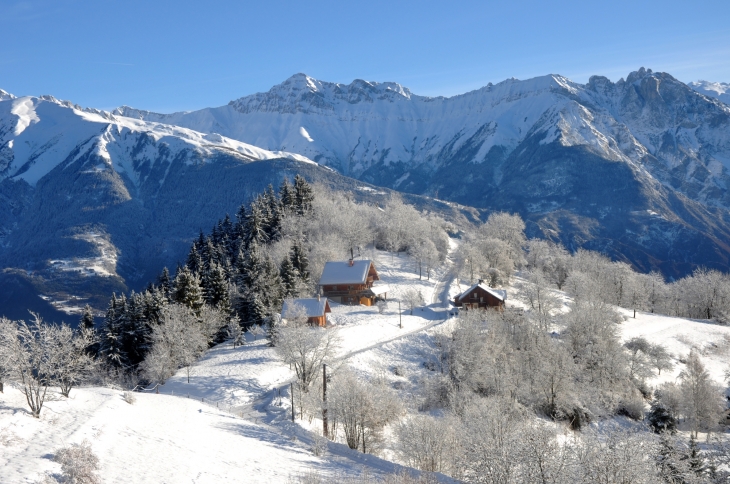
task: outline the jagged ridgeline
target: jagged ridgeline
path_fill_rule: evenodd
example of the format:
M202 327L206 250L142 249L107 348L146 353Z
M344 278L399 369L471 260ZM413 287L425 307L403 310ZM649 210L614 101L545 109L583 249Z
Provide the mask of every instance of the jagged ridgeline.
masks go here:
M184 264L178 264L173 277L166 267L154 283L150 283L143 292L111 297L102 329L100 355L110 366L133 370L144 360L151 348L154 327L165 320L165 307L175 306L194 315L205 326L209 344L216 344L231 336L231 324L243 329L265 324L270 329L286 298L314 296L317 280L326 261L344 259L375 247L395 252L408 251L414 263L413 271L430 278L431 270L445 259L449 245L447 231L453 230L453 225L434 212L420 212L394 195L379 204L358 203L346 192L331 191L322 185L311 185L299 174L291 181L286 178L276 191L271 185L250 202L239 207L233 218L228 215L218 221L207 235L201 232L191 246Z

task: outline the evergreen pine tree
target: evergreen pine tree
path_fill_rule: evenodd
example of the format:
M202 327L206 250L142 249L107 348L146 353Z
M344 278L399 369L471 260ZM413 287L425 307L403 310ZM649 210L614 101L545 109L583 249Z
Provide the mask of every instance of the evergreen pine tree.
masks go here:
M705 460L701 453L700 449L695 436L693 433L690 433L689 449L688 453L689 463L690 470L699 476L703 475L706 470Z
M670 484L684 484L685 481L684 476L686 475L685 466L682 461L683 457L676 447L674 439L668 432L661 432L658 450L655 460L659 475L663 482Z
M300 278L298 271L296 270L289 257L285 257L280 266L280 275L282 287L283 299L296 297L298 293L298 289Z
M287 214L295 211L296 203L294 188L286 177L280 186L279 191L279 196L281 203L282 211Z
M228 314L231 312L230 299L228 289L228 282L225 274L221 266L213 261L209 270L205 274L203 280L203 287L206 303L211 306L216 307Z
M204 303L203 294L198 275L193 273L184 266L178 272L174 281L174 287L172 297L173 301L177 302L186 306L194 311L197 316Z
M91 330L95 329L95 322L92 308L87 303L83 309L82 315L79 322L79 327Z
M248 217L246 205L242 204L237 211L235 216L236 220L233 231L233 241L237 251L241 244L242 243L249 239L246 232L246 226Z
M301 216L308 214L311 211L314 198L313 190L303 177L296 175L294 182L295 202L297 214Z
M126 366L135 367L141 362L146 351L145 344L146 331L144 322L142 302L140 296L133 291L128 299L122 296L121 309L122 318L120 317L119 324L121 328L122 342L122 350L126 357Z
M308 268L309 262L305 249L304 249L299 241L292 246L290 254L292 264L297 271L303 285L308 285L310 276Z
M270 241L278 240L281 230L281 222L283 217L281 203L271 183L267 188L264 197L264 202L267 207L267 239Z
M170 276L169 271L165 266L162 272L158 278L158 285L161 291L165 298L169 298L170 296L171 285L171 280Z
M197 242L193 242L186 260L186 266L192 273L199 274L203 271L203 261L201 255L201 247L199 247Z
M264 244L268 241L267 232L267 228L266 213L262 208L260 203L254 202L247 216L245 230L245 245L247 249L252 244L256 244L260 245Z
M110 367L116 369L123 369L126 358L122 350L122 330L119 326L119 310L117 296L113 294L107 310L102 328L99 354L102 360Z
M656 433L667 432L673 434L676 432L676 427L677 423L676 419L666 407L662 403L656 396L652 401L650 411L647 418L650 425Z

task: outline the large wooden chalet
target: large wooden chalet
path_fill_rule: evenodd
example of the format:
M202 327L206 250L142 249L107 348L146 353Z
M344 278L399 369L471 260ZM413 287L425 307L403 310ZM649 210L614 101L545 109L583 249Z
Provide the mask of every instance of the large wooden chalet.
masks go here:
M377 299L386 299L388 286L379 286L373 287L373 282L380 280L373 261L367 260L349 260L347 261L331 261L326 263L319 283L320 293L335 302L346 304L362 304L368 306L373 305Z
M292 305L298 305L304 308L310 325L315 325L323 327L327 326L327 313L332 313L327 298L319 298L302 298L284 301L281 316L285 321L289 315Z
M504 309L506 297L506 291L493 289L488 286L480 279L478 283L473 285L465 291L455 297L454 304L457 307L462 307L465 309L473 309L482 308L480 309L492 308L500 311Z

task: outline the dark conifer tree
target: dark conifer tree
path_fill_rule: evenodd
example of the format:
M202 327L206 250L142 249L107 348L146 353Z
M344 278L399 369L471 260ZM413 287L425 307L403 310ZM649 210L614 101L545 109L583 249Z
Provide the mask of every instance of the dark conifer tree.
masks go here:
M300 281L300 275L292 263L290 258L286 257L282 262L280 268L280 275L282 287L283 299L297 297L298 293L298 288Z
M127 360L126 364L132 367L136 367L144 358L148 350L150 334L150 328L144 316L144 302L142 296L133 291L128 299L123 301L124 317L120 319L120 325L122 328L122 348Z
M203 280L203 286L206 303L212 307L216 307L227 314L230 314L231 310L230 300L228 288L228 282L225 273L219 264L213 262L208 270L205 274Z
M197 242L193 242L187 257L186 266L192 273L199 274L203 271L204 262L201 256L201 252Z
M116 369L123 369L126 358L122 350L122 329L119 325L120 321L120 313L118 305L118 300L115 294L113 294L105 316L104 322L102 327L99 354L103 362L110 367Z
M234 227L234 240L239 247L242 242L248 240L248 237L246 233L246 228L248 217L247 208L245 204L242 204L237 211L235 216L236 220ZM238 248L236 246L236 251Z
M694 433L690 432L690 437L688 453L689 463L690 470L696 474L696 475L701 476L706 472L706 467L705 460L701 453L699 446Z
M296 242L292 247L290 254L292 264L297 271L302 282L305 285L309 284L310 276L308 268L309 264L308 257L305 250L302 246L300 242Z
M172 299L176 302L184 305L191 309L198 315L204 303L203 293L198 275L193 273L184 266L178 272L174 281Z
M266 212L262 210L261 203L257 201L253 203L250 210L247 215L246 226L244 231L246 236L245 243L246 248L250 247L253 244L262 245L268 242Z
M294 185L296 209L297 214L301 216L305 215L311 211L314 198L313 190L303 177L296 175L295 178Z
M158 285L161 291L165 298L169 298L171 287L172 285L170 276L169 271L165 266L162 272L158 278Z
M280 186L279 191L279 197L281 201L282 209L284 213L291 213L295 211L296 205L296 199L294 189L286 177Z
M265 192L263 200L267 207L267 237L269 241L273 241L278 240L281 230L281 221L283 216L282 211L281 202L272 185L270 184Z

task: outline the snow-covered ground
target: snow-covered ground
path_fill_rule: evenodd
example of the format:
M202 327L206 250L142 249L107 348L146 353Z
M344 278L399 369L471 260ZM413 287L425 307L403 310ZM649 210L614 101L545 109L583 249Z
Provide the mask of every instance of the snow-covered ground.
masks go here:
M192 369L189 384L185 370L179 372L156 392L136 392L137 402L131 406L123 400L121 391L104 388L73 389L70 400L53 393L38 421L26 413L24 398L17 388L8 388L0 398L0 483L38 482L45 473L57 473L61 467L50 459L57 449L88 438L101 463L100 473L105 483L180 482L209 483L230 482L284 482L311 470L331 476L358 475L364 470L373 475L396 472L400 467L377 457L350 450L343 444L330 443L327 456L315 457L310 450L313 435L289 420L290 404L285 385L294 375L263 338L249 335L249 344L234 349L230 344L220 345L210 350ZM347 358L354 354L369 354L372 349L443 321L448 312L442 298L449 293L452 281L448 264L420 280L407 256L376 252L371 254L381 277L381 283L390 285L389 299L398 298L405 289L415 287L421 291L427 304L410 315L405 306L399 319L397 304L391 302L383 315L374 307L333 305L329 330L338 332L340 338L339 357Z
M398 471L398 466L382 458L353 451L339 443L330 443L327 455L316 458L309 447L321 424L316 421L291 423L288 384L293 378L293 372L279 360L274 349L261 337L249 336L248 344L234 349L229 342L211 349L192 369L189 384L184 369L159 388L159 392L138 392L136 404L125 403L119 390L96 388L75 389L68 400L54 394L38 421L27 414L24 399L15 387L0 396L0 483L37 482L46 472L58 472L60 466L51 460L52 453L66 445L88 439L100 460L104 482L195 482L282 482L310 471L332 476L360 474L364 470L373 475ZM447 333L451 324L448 300L467 285L457 286L450 262L433 272L430 280L419 279L409 258L375 251L372 256L381 277L381 284L388 284L391 303L383 315L376 307L332 305L329 331L336 331L340 337L339 358L363 378L383 378L401 395L409 412L417 412L423 379L439 371L438 335ZM730 328L705 322L644 313L621 310L626 317L620 328L624 341L638 335L665 346L674 354L675 369L653 379L652 384L675 379L683 367L679 360L695 347L714 379L721 383L730 353ZM428 303L411 314L404 306L399 317L396 300L408 287L419 289ZM525 282L517 276L508 290L508 306L525 307L517 293ZM382 457L392 459L393 451L386 446ZM563 293L556 293L567 306L571 299ZM623 425L619 418L612 424Z

